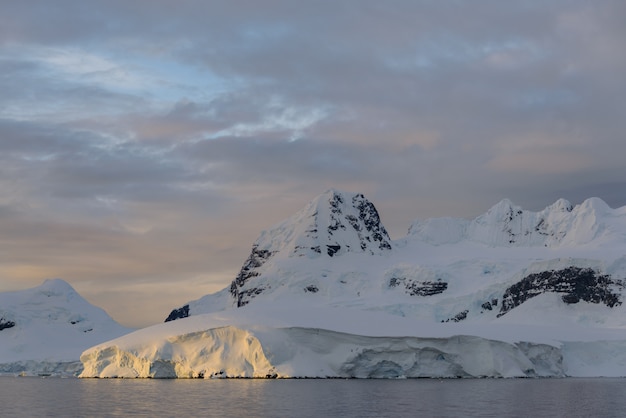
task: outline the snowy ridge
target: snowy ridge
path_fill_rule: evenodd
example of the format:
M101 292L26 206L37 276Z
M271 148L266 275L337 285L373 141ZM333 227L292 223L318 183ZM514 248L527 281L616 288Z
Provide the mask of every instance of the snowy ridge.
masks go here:
M32 374L65 374L74 375L82 371L82 365L78 362L81 352L92 345L123 335L131 331L115 322L105 311L92 305L84 299L65 281L58 279L51 279L32 289L10 292L0 293L0 369L0 373L15 374L21 373Z
M624 208L613 210L599 198L591 198L574 207L565 199L559 199L553 204L538 212L527 211L505 199L492 207L484 214L471 221L453 218L437 218L414 222L409 229L409 238L418 240L435 245L451 244L458 243L464 240L492 246L539 246L552 247L581 245L590 243L607 235L615 234L622 239L626 237L624 212ZM614 224L616 217L618 222L617 229Z
M361 195L330 191L321 195L294 216L261 234L233 284L219 292L203 297L171 312L167 322L87 350L82 357L86 369L82 376L255 377L310 377L593 376L626 376L626 246L626 207L611 210L601 199L591 198L576 207L561 199L539 212L525 211L505 199L474 220L443 218L414 222L407 237L390 242L374 206Z

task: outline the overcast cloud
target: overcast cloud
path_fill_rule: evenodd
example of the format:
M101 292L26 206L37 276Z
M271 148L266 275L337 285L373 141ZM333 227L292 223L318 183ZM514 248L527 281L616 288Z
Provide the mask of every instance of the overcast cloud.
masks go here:
M224 287L234 278L260 231L286 218L329 187L365 194L375 204L394 239L404 235L412 219L439 216L475 217L505 197L529 210L539 210L563 197L575 204L595 195L614 207L626 205L626 24L626 2L619 0L503 1L499 0L321 1L163 1L0 1L0 292L38 286L45 278L60 277L125 325L142 326L162 321L172 308Z

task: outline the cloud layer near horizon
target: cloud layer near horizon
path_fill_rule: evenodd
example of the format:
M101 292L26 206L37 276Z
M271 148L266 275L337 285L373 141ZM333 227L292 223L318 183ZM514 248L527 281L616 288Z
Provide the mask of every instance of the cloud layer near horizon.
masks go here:
M31 287L50 277L62 277L124 324L137 326L160 322L172 308L225 286L234 277L259 232L295 212L328 187L361 192L374 202L393 237L402 236L412 219L446 215L475 217L506 196L527 209L538 210L562 197L576 203L595 195L614 207L626 205L626 140L626 48L626 3L619 1L396 1L215 1L145 1L57 1L1 2L0 24L0 291Z

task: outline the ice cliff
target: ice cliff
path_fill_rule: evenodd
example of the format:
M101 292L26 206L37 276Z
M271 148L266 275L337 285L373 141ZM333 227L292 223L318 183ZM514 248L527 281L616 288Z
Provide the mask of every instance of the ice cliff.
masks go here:
M525 343L512 344L473 336L458 336L447 338L389 337L373 337L342 333L322 329L296 328L267 329L256 333L232 326L228 326L162 339L156 348L149 344L123 349L116 345L86 352L80 359L86 364L82 376L162 378L207 378L242 377L283 378L287 377L354 378L481 377L517 377L566 376L562 351L550 345Z
M81 377L168 378L230 378L234 377L267 378L311 377L316 378L402 378L435 377L444 378L501 377L626 376L626 342L621 334L613 330L597 330L584 336L575 336L581 329L549 327L539 330L517 325L495 326L488 329L460 324L452 324L444 327L372 312L357 315L353 312L332 308L324 312L307 309L296 311L265 308L263 318L248 318L259 311L247 311L200 315L144 329L85 351L81 357L85 367ZM284 327L289 322L304 323L302 327ZM351 334L336 329L353 329ZM290 311L294 318L286 319Z

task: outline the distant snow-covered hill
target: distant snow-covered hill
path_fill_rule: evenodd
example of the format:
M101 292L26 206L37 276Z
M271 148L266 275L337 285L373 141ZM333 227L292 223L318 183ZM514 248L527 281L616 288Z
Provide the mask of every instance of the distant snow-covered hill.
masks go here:
M549 375L626 375L626 355L616 355L626 343L626 310L624 303L626 280L626 207L613 209L595 197L575 206L561 199L539 212L526 211L505 199L474 220L447 218L416 220L405 237L391 241L374 206L362 195L329 190L315 199L294 216L261 233L232 285L173 310L164 324L115 341L116 353L108 343L84 352L85 375L208 375L220 372L220 362L229 364L227 375L387 376L466 375L516 376ZM220 352L234 344L241 356L227 361L203 356L185 346L186 355L174 360L171 348L155 349L167 341L186 341L191 334ZM258 341L270 368L259 365L258 371L243 367L253 354L245 350L245 341ZM324 347L336 354L323 359L306 348L316 330L324 329ZM612 341L601 348L613 357L588 365L588 349L599 341ZM381 344L401 344L403 355L395 359L374 341L358 337L397 338ZM463 356L454 337L469 334L478 339L463 339L466 349L480 357ZM134 355L142 368L121 368L117 359ZM315 358L324 363L317 372L300 365ZM494 355L508 360L484 359L484 347L495 347ZM332 346L349 340L350 351L337 354ZM471 363L479 361L488 364L484 369L468 372ZM166 361L173 367L151 372L153 365ZM228 332L205 334L217 327L230 327ZM430 359L427 367L418 366L420 356ZM446 341L422 343L436 337ZM445 368L435 361L447 361Z
M84 299L65 281L58 279L52 279L35 288L10 292L0 293L0 373L37 375L38 374L69 375L76 374L83 369L79 359L80 355L86 348L110 339L118 337L131 331L115 322L105 311L92 305Z
M409 229L409 235L415 239L435 245L452 244L464 241L484 244L489 246L522 247L542 246L551 248L579 246L592 243L601 244L604 236L624 239L624 207L620 210L612 210L601 199L591 198L574 207L567 201L562 198L538 213L524 210L507 199L501 201L490 209L486 213L471 221L451 218L437 218L414 222Z

